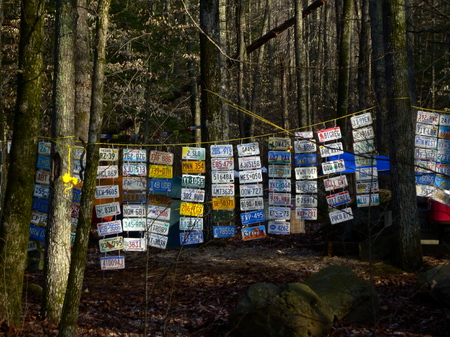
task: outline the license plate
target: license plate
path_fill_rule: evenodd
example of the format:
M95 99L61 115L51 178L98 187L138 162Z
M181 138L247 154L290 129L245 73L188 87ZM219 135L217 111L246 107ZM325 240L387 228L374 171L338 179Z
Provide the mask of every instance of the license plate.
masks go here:
M170 196L157 194L152 194L154 195L149 195L147 200L149 204L156 205L164 206L168 207L171 206L172 202L172 198Z
M180 233L180 244L183 245L197 244L202 243L204 242L203 233L202 231L185 231L187 232Z
M227 144L223 145L211 145L210 149L210 153L212 158L225 157L232 157L233 155L233 148L231 144Z
M450 179L446 179L445 177L435 176L434 182L434 186L448 190L450 190ZM432 176L434 176L433 174Z
M237 146L238 156L243 157L243 156L247 156L260 155L259 144L259 143L254 142L256 143L238 144Z
M123 190L132 191L145 191L147 188L147 179L144 177L123 177L122 182L122 186Z
M343 159L337 159L339 160L324 162L322 164L322 168L323 174L327 175L329 174L338 173L344 171L345 171L346 167L345 168L345 163Z
M218 183L234 183L234 171L232 170L225 170L221 171L211 171L211 181L213 184Z
M337 143L332 143L325 145L319 146L319 149L321 157L324 158L335 155L339 155L344 153L343 148L342 142L335 142Z
M262 197L254 197L252 198L241 198L240 201L240 207L241 211L248 211L264 209L264 202Z
M362 128L354 130L352 130L353 140L354 142L363 141L371 139L373 139L375 135L374 132L374 130L372 126L370 126L368 127Z
M317 131L318 138L319 142L326 142L336 140L342 138L340 127L332 127L334 128L325 129Z
M28 244L28 249L26 250L31 251L36 250L38 249L37 244L35 241L29 241Z
M216 198L212 198L212 206L213 210L233 210L235 207L235 198L233 197L214 197Z
M150 165L149 170L149 177L151 178L170 179L173 177L173 168L172 166L158 165Z
M257 169L261 168L261 163L260 156L252 156L248 157L242 157L238 158L238 162L239 170L250 170Z
M375 166L377 163L377 161L375 157L365 156L362 154L358 155L355 155L355 166L358 167L371 166Z
M242 228L241 232L243 241L247 241L257 239L262 239L266 237L266 232L265 227L266 226L262 225L261 226L257 226L245 228Z
M195 202L203 203L205 198L205 191L201 189L183 188L181 190L181 199L182 201Z
M213 222L229 222L234 220L234 216L235 216L234 210L217 210L213 211Z
M347 179L345 175L342 175L334 177L328 179L324 179L323 181L324 183L325 191L329 191L341 188L344 188L348 186L348 184Z
M182 187L193 188L204 188L205 186L205 180L206 182L205 176L197 175L187 175L183 174L182 176L181 183Z
M349 207L346 208L341 210L337 210L329 213L329 217L332 224L335 224L350 220L354 219L353 218L353 216L352 209Z
M119 176L119 172L118 165L109 165L107 166L98 166L97 171L97 178L99 179L118 178Z
M38 212L36 211L32 211L32 214L31 223L37 225L41 224L42 225L45 227L47 224L48 214L46 213Z
M86 163L85 161L81 162L80 160L75 160L74 159L72 168L74 176L75 175L79 175L82 170L82 169L86 167Z
M73 202L78 202L78 204L81 200L81 191L82 193L81 189L73 188L72 191L72 196L73 194L72 201Z
M291 145L291 140L290 138L282 137L269 137L268 142L268 149L273 150L286 150L290 149Z
M181 202L180 205L180 215L191 216L198 217L202 217L203 215L204 209L204 205L202 204L185 202Z
M43 169L50 170L51 162L50 157L48 156L38 155L37 158L36 167L39 169Z
M150 150L150 155L149 162L153 164L166 165L170 166L173 165L174 155L173 153L160 151L156 151L152 150L151 152Z
M235 193L234 184L214 184L216 185L212 185L211 192L212 197L230 197L235 195Z
M263 184L248 184L244 185L241 185L239 186L240 190L240 197L252 197L263 196Z
M30 224L30 228L29 237L30 239L35 240L42 242L45 242L46 240L46 229L32 224Z
M350 118L351 124L354 129L370 125L374 122L373 121L371 113L369 112L370 113L365 113L353 116Z
M269 191L274 192L291 192L291 181L287 179L269 179L268 182L268 187Z
M104 186L96 186L95 199L100 199L119 198L120 195L119 186L119 185L106 185Z
M235 237L237 233L236 228L236 226L213 226L213 237L216 238L224 238Z
M146 151L145 149L123 149L123 161L126 162L146 162L147 158Z
M308 194L309 193L317 193L318 189L317 188L317 181L297 181L295 182L296 188L296 193Z
M294 133L294 137L297 139L309 139L313 138L313 131L295 131Z
M353 145L354 153L357 154L370 153L375 151L375 146L373 138L372 140L370 140L358 142L353 143Z
M74 159L80 160L82 156L85 151L86 150L82 147L77 147L77 146L73 148L72 153Z
M123 245L123 250L126 251L137 251L141 252L147 250L146 239L144 238L124 238Z
M203 218L191 217L180 217L179 222L179 229L182 230L203 230Z
M296 180L302 180L317 179L317 167L313 166L309 167L296 167L295 170L295 174Z
M125 267L125 257L123 256L112 256L110 257L102 257L100 258L101 270L111 270L124 269Z
M241 222L243 226L247 226L253 224L260 223L265 221L265 217L264 210L258 210L249 212L242 213L240 214Z
M144 231L147 229L146 222L147 218L124 218L122 221L123 227L123 231Z
M136 163L131 163L133 164L127 163L129 164L123 164L122 169L123 167L123 176L146 176L147 174L147 166L146 164Z
M151 233L155 233L161 235L168 235L169 232L170 224L167 222L160 221L152 219L148 219L147 223L148 225L148 231Z
M50 183L50 171L38 170L36 173L35 182L41 184L49 185Z
M422 197L426 197L433 198L436 190L435 186L421 185L416 185L416 195Z
M317 199L317 195L299 194L297 194L295 198L295 204L296 208L312 208L317 207L318 203Z
M72 229L76 229L78 225L78 218L72 218L71 216L71 225Z
M205 173L206 171L205 161L182 161L182 173L185 174L196 174Z
M291 162L291 152L277 151L269 151L268 154L268 163L271 164L290 164Z
M303 166L309 166L316 165L317 161L317 157L315 153L307 153L305 154L295 154L294 157L294 166L298 167Z
M102 161L118 161L119 159L119 151L118 149L110 148L100 148L99 151L99 160Z
M187 160L204 161L206 157L205 156L205 148L193 147L182 147L182 160Z
M100 252L109 252L118 250L123 249L123 237L119 236L117 237L112 238L100 239L99 242Z
M48 185L35 184L34 187L34 191L33 196L39 198L48 199L50 195L50 189Z
M97 219L98 218L100 218L117 215L121 214L119 202L113 202L111 203L107 203L95 206Z
M49 200L38 198L33 198L32 205L32 210L34 210L39 212L48 213L49 204Z
M437 137L438 135L438 126L425 124L421 123L416 123L416 135L428 136L433 137Z
M148 205L147 208L147 218L153 219L164 220L170 220L171 211L170 207L155 205Z
M449 139L450 137L450 127L440 126L439 125L438 133L438 137L441 138Z
M212 170L233 170L234 168L234 162L233 158L212 158L211 161L211 166Z
M51 154L51 143L49 142L39 142L38 145L38 153L39 155L43 155L50 156Z
M123 232L122 231L122 227L121 220L114 220L116 221L112 221L100 223L97 224L98 234L100 236L104 236L119 233Z
M430 148L435 149L437 146L438 145L437 138L424 136L416 135L415 138L415 146L417 147L426 148Z
M71 213L71 217L74 218L78 218L80 213L80 205L78 204L73 203L72 206Z
M290 234L290 223L282 220L272 220L268 222L268 232L269 234L288 235Z
M269 193L269 201L268 199L269 205L285 206L287 206L291 205L291 201L292 195L289 193Z
M440 118L439 113L423 111L418 111L417 114L417 122L422 123L436 125L438 124Z
M425 173L429 173L433 171L435 171L436 164L437 163L433 161L421 160L416 160L418 159L414 160L415 168L415 172Z
M161 249L166 249L168 240L168 237L166 236L160 235L153 233L152 232L149 236L149 246Z
M123 217L138 218L142 218L146 216L146 206L141 204L123 204Z
M290 178L291 176L291 166L289 165L269 165L268 174L269 178Z
M369 193L378 192L379 190L379 185L377 180L373 180L375 181L357 182L356 183L356 192L359 193Z
M441 164L437 163L436 166L436 172L442 174L446 175L450 175L450 164Z
M439 119L439 125L442 126L450 126L450 114L440 114Z
M427 185L431 185L435 184L435 175L433 174L416 174L415 179L415 183L418 184ZM365 193L367 193L366 191ZM449 187L450 189L450 186Z
M172 192L172 180L168 179L149 179L148 184L149 192L165 192L169 193Z
M241 171L240 170L239 175L240 184L255 183L262 182L263 180L262 174L262 170L260 169L256 170Z
M370 180L377 180L378 178L378 172L376 167L371 167L367 168L357 168L355 171L355 178L357 181Z
M272 220L279 219L290 220L291 209L288 207L277 207L269 206L268 211L268 218Z
M344 191L338 193L327 196L326 195L326 200L329 207L334 207L336 206L345 204L350 203L351 199L350 200L350 195L348 191Z
M357 195L356 197L356 201L357 207L365 207L376 206L380 204L379 194L377 193L372 193L374 194Z
M296 219L311 220L317 220L317 208L297 208L296 211Z
M450 150L450 139L440 139L438 140L438 144L437 146L438 152L449 152Z
M317 147L316 146L315 140L299 140L294 142L294 147L295 153L312 153L316 152Z

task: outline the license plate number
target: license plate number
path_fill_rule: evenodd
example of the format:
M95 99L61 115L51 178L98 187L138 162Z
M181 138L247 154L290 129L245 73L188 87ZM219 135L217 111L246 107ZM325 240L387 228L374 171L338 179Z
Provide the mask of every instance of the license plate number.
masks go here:
M330 161L322 163L322 168L323 174L328 175L326 174L331 174L340 172L345 171L346 167L345 168L345 163L343 159L337 159L339 160L331 161Z
M149 170L149 177L152 178L171 179L173 176L173 168L172 166L160 165L150 165Z
M205 191L201 189L183 188L181 190L181 200L183 201L196 202L203 203L205 198Z
M291 201L292 195L289 193L269 193L269 205L287 206L291 205Z
M245 144L238 144L237 147L238 152L238 156L242 157L245 156L260 155L259 144L257 143L249 143Z
M295 198L295 204L296 208L312 208L317 207L318 204L317 197L316 195L300 194L297 194Z
M262 197L255 197L253 198L241 198L240 201L240 207L241 211L247 211L264 209L264 202Z
M123 249L123 237L119 236L119 237L100 239L99 242L100 252L109 252L118 250Z
M163 235L168 235L169 231L170 225L168 222L158 221L159 220L148 219L148 223L147 221L148 226L148 230L149 232L158 234Z
M203 230L203 218L193 217L180 217L179 228L181 230Z
M266 237L266 232L265 227L266 226L262 225L261 226L257 226L245 228L242 228L241 232L243 241L247 241L257 239L261 239Z
M291 140L290 138L280 137L269 137L268 142L268 148L271 150L288 150L291 146Z
M122 184L122 186L123 190L134 191L145 191L147 187L147 179L144 177L123 177Z
M119 159L119 151L118 149L110 148L100 148L99 151L99 160L102 161L118 161Z
M269 219L273 220L274 219L279 219L290 220L290 217L291 211L289 207L273 207L269 206L268 211L268 215Z
M238 158L238 162L239 170L245 170L256 169L261 168L261 161L259 156L253 156L249 157L242 157Z
M349 207L344 209L335 211L329 213L329 217L332 224L335 224L350 220L354 219L353 218L353 216L352 209Z
M211 181L213 184L216 183L234 183L234 171L232 170L225 170L221 171L211 171Z
M268 222L268 232L269 234L288 235L290 234L290 223L283 220L272 220Z
M147 250L146 239L144 238L124 238L123 245L123 250L126 251L137 251L141 252Z
M234 184L214 184L216 185L212 185L211 193L212 197L230 197L235 195L234 186Z
M147 227L146 226L146 218L124 218L122 222L123 224L123 231L145 231Z
M204 188L205 186L205 180L206 180L204 176L196 175L182 175L182 179L181 183L182 187L195 188Z
M182 160L191 160L204 161L205 159L205 148L193 147L182 147Z
M173 153L160 151L156 151L152 150L151 152L150 150L150 155L149 162L154 164L165 165L173 165L174 156Z
M346 204L350 202L351 201L350 196L348 191L344 191L338 193L327 196L326 195L326 200L329 207L334 207L340 205Z
M302 194L309 193L317 193L318 190L317 185L317 181L297 181L295 182L296 186L296 193L304 193Z
M35 182L41 184L49 185L50 183L50 171L38 170L36 173Z
M212 206L213 210L233 210L235 207L235 198L233 197L216 197L212 198Z
M240 214L241 222L243 226L247 226L253 224L259 223L265 221L265 217L264 210L255 210L257 211L253 211Z
M291 181L287 179L269 179L268 181L268 185L269 191L274 192L291 192Z
M262 172L261 168L256 170L240 171L239 174L239 179L241 184L263 182Z
M225 157L232 157L233 155L233 148L231 144L227 144L223 145L211 145L210 149L210 153L212 158Z
M205 173L206 171L205 161L182 161L182 173L185 174L196 174Z
M124 204L123 207L123 215L124 217L137 218L141 218L145 217L146 213L146 209L145 205L139 204L140 205L130 204Z
M172 180L168 179L149 179L149 183L148 188L149 186L149 192L168 192L168 193L172 192Z
M97 171L97 177L98 179L117 178L119 177L119 173L118 172L119 170L117 165L109 165L107 166L98 166Z
M335 127L333 128L325 129L317 131L318 138L319 142L324 142L336 140L342 138L340 127Z
M154 205L148 205L147 208L147 218L153 219L164 220L170 220L171 211L170 207Z
M316 152L317 147L316 146L315 140L299 140L294 142L294 147L295 153L311 153Z
M149 246L161 249L166 249L168 240L168 237L163 235L159 235L155 233L151 233L149 237Z
M341 176L333 177L328 179L324 179L323 181L324 183L325 191L330 191L336 189L343 188L347 186L348 186L348 184L347 179L345 175L339 175Z
M147 168L146 164L136 163L132 163L134 164L123 164L122 169L123 167L123 176L146 176L147 174Z
M291 176L291 169L290 165L269 165L268 174L269 178L290 178Z
M339 155L344 153L343 149L343 145L342 142L335 142L337 143L332 143L325 145L319 146L319 149L321 157L324 158L335 155Z
M192 203L186 202L181 202L180 207L180 215L191 216L197 217L201 217L203 216L204 206L203 204Z
M216 238L222 238L235 237L237 232L236 231L236 226L213 226L213 237Z
M241 185L239 186L240 190L240 197L254 197L263 196L263 184L248 184L244 185Z
M35 184L34 187L34 191L33 196L39 198L48 199L50 195L50 187L47 185Z
M116 220L116 221L105 222L97 224L98 234L100 236L104 236L119 233L123 232L122 231L122 225L120 220Z
M101 270L111 270L124 269L125 267L125 257L123 256L113 256L111 257L102 257L100 258Z
M268 163L271 164L290 164L291 162L291 152L277 151L269 151L268 154Z
M371 113L364 113L362 114L353 116L350 118L351 124L354 129L369 125L370 125L374 122L373 121Z
M211 160L211 164L212 170L233 170L234 168L234 162L233 158L228 158L224 159L220 158L212 158Z
M317 167L313 166L309 167L296 167L295 170L295 174L296 180L302 180L317 179Z
M123 149L123 161L125 162L129 161L130 162L146 162L147 158L145 149Z
M317 208L297 208L296 211L296 219L311 220L317 220Z
M203 243L204 241L203 236L203 232L201 231L185 231L187 232L180 233L180 244L182 245L186 245Z
M119 198L120 193L119 190L119 185L109 185L107 186L96 186L95 199L104 199L115 198Z

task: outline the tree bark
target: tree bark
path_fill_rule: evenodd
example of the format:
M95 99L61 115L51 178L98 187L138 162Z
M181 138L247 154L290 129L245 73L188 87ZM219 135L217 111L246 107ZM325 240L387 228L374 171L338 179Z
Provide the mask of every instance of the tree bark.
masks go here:
M35 163L37 152L37 139L39 132L42 90L43 54L43 30L44 0L22 0L21 5L20 38L19 45L19 69L17 95L9 171L9 178L7 183L5 201L0 228L0 256L2 268L2 280L0 288L0 321L5 320L8 325L20 326L22 322L22 292L24 273L26 265L30 225L30 219L35 172Z

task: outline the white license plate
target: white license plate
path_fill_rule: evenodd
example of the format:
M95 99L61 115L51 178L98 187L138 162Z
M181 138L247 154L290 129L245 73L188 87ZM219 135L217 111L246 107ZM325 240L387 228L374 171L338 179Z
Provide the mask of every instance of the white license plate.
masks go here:
M211 171L211 182L214 184L219 183L234 183L234 171L232 170L225 170L221 171Z
M325 191L329 191L341 188L347 187L348 185L347 179L345 175L341 175L339 176L333 177L328 179L324 179L323 181L324 183Z
M431 125L420 123L416 123L416 135L428 136L433 137L437 137L438 135L438 126Z
M110 257L102 257L100 258L101 270L109 270L124 269L125 267L125 257L123 256L112 256Z
M173 153L160 151L150 150L150 155L149 162L153 164L166 165L173 165L174 155Z
M345 163L343 159L337 159L339 160L324 162L322 164L322 168L323 174L327 175L340 172L345 171L346 167L345 168Z
M183 188L181 190L181 200L183 201L196 202L203 203L205 198L205 191L201 189Z
M241 157L246 156L260 155L259 144L257 143L249 143L245 144L239 144L237 145L238 155L239 156Z
M82 147L74 147L72 151L73 158L77 160L80 160L82 156L85 151L86 150Z
M197 175L189 175L183 174L182 176L182 180L181 184L183 187L198 188L204 188L205 186L205 180L206 182L205 176Z
M436 162L432 161L422 160L415 159L417 160L414 160L415 168L415 172L425 173L429 173L435 171L436 166Z
M123 161L126 162L146 162L147 158L146 151L145 149L123 149Z
M239 170L250 170L257 169L261 168L261 163L260 156L252 156L248 157L242 157L238 158L238 162Z
M337 210L329 213L329 217L332 224L335 224L350 220L354 219L353 218L353 216L352 209L349 207L346 208L341 210Z
M233 158L212 158L211 161L211 166L212 170L233 170L234 168L234 162Z
M436 161L440 163L450 163L450 153L439 151L438 151L436 155Z
M49 156L51 153L51 143L49 142L39 142L38 145L38 154L41 155L45 155Z
M268 174L269 178L290 178L291 176L291 166L289 165L269 165Z
M153 205L148 205L147 210L147 218L153 219L164 220L170 220L171 208L163 206Z
M294 137L297 139L309 139L313 138L313 131L295 131L294 133Z
M449 152L450 150L450 139L439 139L438 142L437 148L439 152Z
M155 233L161 235L168 235L170 226L171 225L167 222L160 221L152 219L148 219L147 221L148 227L148 231L151 233Z
M102 161L118 161L119 159L119 151L118 149L110 148L100 148L99 151L99 160Z
M119 185L106 185L104 186L96 186L95 199L100 199L119 198L120 195L119 186Z
M137 218L141 218L145 217L146 213L146 206L141 204L138 205L134 204L123 204L123 217Z
M317 179L317 167L313 166L309 167L296 167L295 170L295 174L296 180L302 180Z
M146 222L147 218L125 218L122 220L123 226L123 231L144 231L147 229Z
M50 189L48 185L35 184L34 187L34 191L33 196L36 197L46 199L48 199L50 195Z
M450 126L450 114L440 114L439 119L439 125L442 126Z
M268 232L269 234L288 235L290 234L290 223L283 220L272 220L268 222Z
M356 182L356 192L359 193L365 193L378 192L379 190L379 185L377 180L373 180L375 181Z
M290 220L291 209L288 207L275 207L269 206L268 211L268 218L272 220L282 219L285 220Z
M291 181L287 179L269 179L268 182L268 187L269 191L274 192L291 192Z
M212 197L230 197L235 195L234 186L234 184L214 184L216 185L212 185L211 191L212 193Z
M144 177L123 177L122 184L123 190L132 191L145 191L147 187L147 179Z
M291 145L291 140L290 138L282 137L269 137L268 142L268 148L271 150L286 150L290 149Z
M232 157L233 155L233 148L231 144L226 144L222 145L211 145L210 149L210 153L212 158L228 157Z
M415 138L415 145L416 147L425 148L429 148L433 149L437 148L438 142L437 143L437 138L433 137L431 137L416 135Z
M379 194L377 193L372 193L374 194L357 195L356 197L356 201L357 207L367 207L376 206L380 204Z
M32 214L31 223L37 225L42 224L40 225L46 226L47 224L48 214L46 213L34 211L32 211Z
M436 188L435 186L423 185L416 185L416 195L422 197L428 197L433 198L436 190Z
M374 130L372 126L371 126L359 129L357 129L352 131L353 139L354 142L369 140L369 139L373 139L375 135L374 132Z
M252 198L241 198L240 201L240 207L241 211L247 211L264 209L264 202L262 197L254 197Z
M300 140L294 142L294 147L295 153L311 153L316 152L317 147L316 146L315 140Z
M332 127L334 128L325 129L317 131L318 138L319 142L326 142L336 140L342 138L340 127Z
M350 200L350 195L348 191L344 191L338 193L327 196L326 195L326 200L329 207L334 207L336 206L345 204L350 203L351 199Z
M311 193L317 193L318 190L317 185L317 181L297 181L295 182L296 186L296 193L300 193L304 194Z
M166 249L167 244L168 240L168 237L163 235L159 235L155 233L151 233L149 236L149 241L148 245L152 247L163 249Z
M436 125L438 124L440 118L439 113L423 111L418 111L417 116L417 122L422 123Z
M353 116L350 118L351 124L354 129L359 128L365 126L371 125L373 122L372 116L370 112L369 113L365 113L358 115Z
M372 139L370 140L358 142L353 143L354 154L355 153L356 154L371 153L375 151L375 147L374 140Z
M122 231L122 227L121 220L114 220L116 221L112 221L100 223L97 224L98 234L100 236L104 236L119 233L123 232Z
M179 228L181 230L203 230L203 218L193 217L180 217Z
M107 166L98 166L97 171L97 177L98 179L117 178L119 177L119 172L118 165L109 165Z
M357 168L355 171L355 178L357 181L376 180L378 179L378 172L376 167L370 167L368 168Z
M117 237L102 239L100 239L99 242L100 252L109 252L118 250L123 249L123 237L119 236Z
M254 197L263 196L263 184L248 184L244 185L241 185L239 186L240 190L240 197Z
M286 206L292 205L291 204L292 200L291 202L292 195L289 193L269 193L269 200L268 198L269 205Z
M144 238L124 238L123 246L123 250L126 251L137 251L141 252L147 250L146 239Z
M206 157L205 156L205 148L193 147L182 147L182 160L187 160L204 161Z
M35 182L39 184L43 184L48 185L50 184L50 171L38 170L36 173Z
M301 194L297 194L295 198L295 204L296 208L312 208L317 207L318 203L317 199L317 195Z
M123 164L122 169L123 167L123 176L147 176L147 165L145 164L136 163L132 164Z
M344 153L343 149L343 145L342 142L335 142L337 143L332 143L325 145L319 146L319 149L321 157L324 158L335 155L339 155Z
M297 208L296 211L296 219L311 220L317 220L317 208Z
M240 170L239 175L240 184L255 183L262 182L263 180L262 174L262 170L260 169L256 170L241 171Z
M290 164L291 162L291 152L279 151L269 151L268 154L268 163L271 164Z
M357 155L353 158L355 158L355 166L358 167L371 166L375 166L377 163L377 161L375 157L371 157L369 154L368 156L362 155Z
M438 164L440 163L436 164L436 172L442 174L446 175L450 175L450 164Z

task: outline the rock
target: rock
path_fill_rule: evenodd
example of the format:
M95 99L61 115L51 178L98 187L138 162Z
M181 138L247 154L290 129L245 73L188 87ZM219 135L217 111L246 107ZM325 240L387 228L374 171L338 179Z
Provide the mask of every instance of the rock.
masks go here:
M379 303L377 294L370 282L360 278L348 267L335 265L327 267L321 270L307 279L304 283L314 291L328 307L329 309L338 320L345 319L354 322L358 322L373 321L376 317L379 310Z
M41 286L40 286L36 284L32 283L27 285L27 292L33 296L34 296L40 299L42 298L42 294L43 290Z
M250 286L246 296L239 302L235 311L230 317L231 329L239 335L244 337L314 337L325 336L331 331L333 316L323 304L319 297L306 285L298 283L289 284L283 288L270 284L261 283Z
M431 269L426 272L419 278L419 282L424 289L428 290L433 297L442 304L450 308L450 265L446 264L444 265L440 265Z

